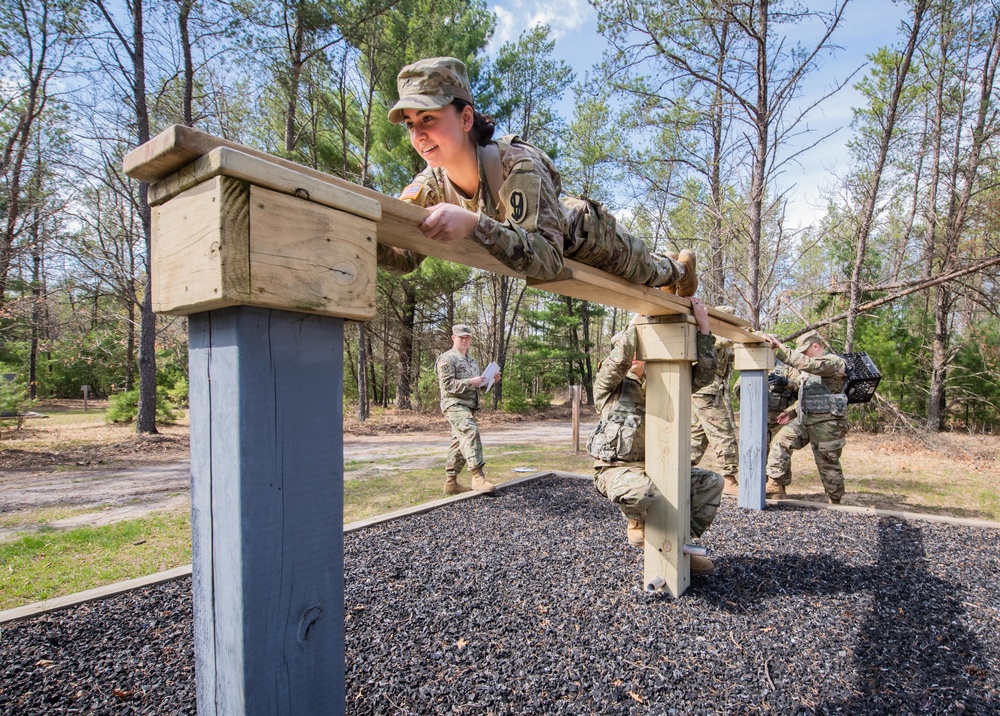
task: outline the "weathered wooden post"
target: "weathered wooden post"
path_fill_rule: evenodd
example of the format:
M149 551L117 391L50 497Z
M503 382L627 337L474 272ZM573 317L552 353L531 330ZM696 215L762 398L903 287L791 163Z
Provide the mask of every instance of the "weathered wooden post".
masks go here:
M691 315L675 315L637 320L638 345L636 358L646 361L646 472L662 496L648 511L645 532L644 583L648 588L663 586L676 598L690 585L690 561L682 549L689 538L690 518L690 475L691 369L697 355L696 337L697 327Z
M227 149L218 149L153 187L153 302L156 312L189 316L194 613L199 715L262 714L344 714L343 525L343 319L368 320L374 315L377 200L316 187L308 178Z
M774 351L766 344L747 344L735 343L734 348L734 368L740 371L740 418L738 507L760 510L765 506L765 469L768 449L767 438L767 411L768 405L767 374L774 366Z

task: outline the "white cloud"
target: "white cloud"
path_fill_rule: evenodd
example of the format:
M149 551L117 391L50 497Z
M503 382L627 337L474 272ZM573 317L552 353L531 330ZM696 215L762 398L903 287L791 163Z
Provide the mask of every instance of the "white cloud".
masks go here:
M503 4L494 5L492 9L498 20L497 28L489 49L494 50L504 43L516 40L524 30L539 24L548 24L552 29L551 38L558 40L570 35L583 27L593 10L586 0L563 0L558 3L553 3L549 0L506 0Z

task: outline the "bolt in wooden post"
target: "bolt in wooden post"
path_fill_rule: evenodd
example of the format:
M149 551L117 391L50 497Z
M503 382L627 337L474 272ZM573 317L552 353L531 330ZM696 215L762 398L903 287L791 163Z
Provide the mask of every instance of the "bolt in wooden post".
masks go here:
M690 536L690 449L692 364L697 354L696 336L697 328L691 315L654 318L637 324L638 340L637 358L646 361L646 473L662 496L649 508L645 530L644 585L658 583L657 577L662 577L665 586L674 597L680 596L690 584L690 561L681 549Z

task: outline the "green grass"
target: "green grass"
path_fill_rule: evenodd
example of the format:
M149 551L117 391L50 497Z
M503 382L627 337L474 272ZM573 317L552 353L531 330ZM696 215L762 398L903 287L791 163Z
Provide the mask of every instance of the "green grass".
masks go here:
M345 479L344 512L345 524L444 497L443 488L446 451L442 451L440 458L430 467L415 469L391 469L359 479ZM536 471L557 471L591 474L592 459L583 451L575 455L566 449L532 445L517 445L489 449L485 451L487 479L497 484L524 476L511 470L516 467L529 467ZM468 487L470 476L467 470L458 479ZM386 465L393 461L379 461Z
M14 540L0 543L0 610L7 609L169 569L191 562L190 513L165 513L105 526L56 531L47 522L86 511L73 508L49 508L3 515L0 527L32 529ZM446 450L428 468L405 469L406 459L379 461L392 467L373 476L345 480L344 522L351 522L441 498ZM506 446L486 451L487 477L497 483L525 476L511 471L515 467L530 467L537 471L555 470L590 474L591 460L584 452L574 455L564 448L529 446ZM469 474L466 470L459 480L468 486ZM368 464L356 462L355 469Z
M99 586L153 573L191 563L190 520L188 513L165 513L141 519L125 521L106 526L79 528L67 531L42 531L24 535L15 541L0 544L0 610L93 588Z

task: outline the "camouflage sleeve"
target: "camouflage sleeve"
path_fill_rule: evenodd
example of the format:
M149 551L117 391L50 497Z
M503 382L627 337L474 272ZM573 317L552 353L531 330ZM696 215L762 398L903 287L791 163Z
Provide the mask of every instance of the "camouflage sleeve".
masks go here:
M457 397L469 390L469 386L468 380L457 378L454 364L443 355L437 360L437 369L442 395L446 394L455 397Z
M734 362L734 351L733 342L726 338L716 337L715 347L718 363L718 375L724 378L728 378Z
M506 266L531 278L550 279L559 274L563 266L564 223L556 186L550 174L528 157L524 157L510 168L500 189L500 200L504 208L505 220L503 224L481 213L473 238Z
M630 368L635 355L637 339L637 333L634 325L630 325L625 330L615 336L612 340L612 349L610 355L600 363L598 373L594 380L594 388L595 404L599 413L603 411L605 404L625 378Z
M789 352L782 346L776 349L776 355L787 364L802 372L823 377L842 376L846 375L846 362L837 355L829 353L813 358L809 358L797 350Z
M789 368L786 376L788 380L788 384L787 389L797 395L801 384L801 374L796 368ZM797 407L798 401L797 399L786 407L783 411L790 419L794 419L798 413Z
M716 376L718 364L715 346L715 337L711 334L704 334L699 331L696 338L697 352L697 360L692 369L692 392L710 384Z
M404 275L416 270L425 257L421 254L377 243L377 266L394 275Z
M377 244L377 265L383 269L394 275L404 275L416 270L426 257L421 254L398 248ZM424 207L437 203L436 196L427 176L422 171L400 194L399 199L403 201Z

